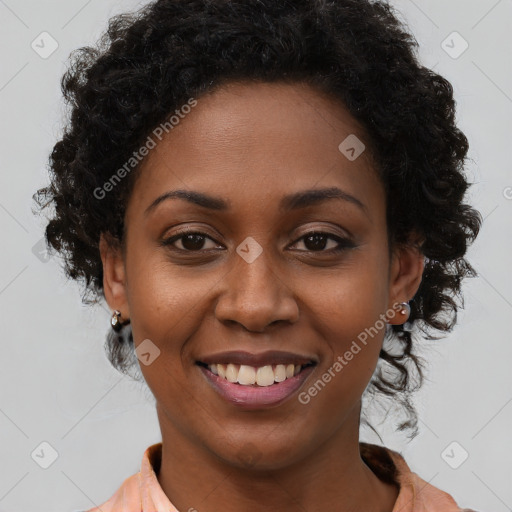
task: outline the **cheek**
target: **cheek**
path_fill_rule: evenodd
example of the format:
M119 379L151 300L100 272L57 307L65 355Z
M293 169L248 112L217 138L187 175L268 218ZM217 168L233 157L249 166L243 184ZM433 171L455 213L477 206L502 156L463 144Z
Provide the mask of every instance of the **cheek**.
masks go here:
M309 310L309 319L314 325L315 330L322 333L324 339L331 340L332 349L338 352L346 350L351 340L357 339L359 335L371 328L375 338L382 338L383 332L375 335L375 330L383 331L385 325L382 320L388 306L388 292L387 259L382 257L382 252L367 248L359 254L355 256L349 264L333 274L320 279L316 275L314 286L310 283L304 284L303 295L307 297Z
M127 263L127 294L132 318L134 341L138 341L147 338L153 339L157 342L172 346L172 339L180 339L180 333L186 333L191 322L197 321L198 311L204 302L207 291L213 284L213 277L211 273L203 278L196 276L200 271L191 267L179 267L163 260L161 250L152 252L148 252L133 256Z
M330 354L317 377L328 383L330 399L339 400L340 395L350 400L361 395L375 370L386 329L385 315L387 307L388 284L387 279L387 260L381 256L382 252L369 250L354 260L354 264L340 271L336 278L326 279L316 284L314 293L310 292L308 297L309 303L308 322L311 322L313 331L317 333L327 342Z
M142 374L158 402L167 403L166 412L178 415L175 419L178 424L178 417L187 408L183 404L194 402L194 395L197 391L193 387L188 378L191 361L187 356L188 340L200 324L204 315L204 297L209 285L200 279L192 279L184 272L167 262L162 262L161 258L152 260L149 256L140 259L132 258L129 275L128 297L132 322L132 330L135 347L141 351L144 343L157 355L149 365L140 364Z
M326 306L324 310L314 315L318 323L315 329L320 331L329 348L328 353L308 387L301 394L301 403L305 404L314 401L312 409L321 418L320 422L325 425L342 424L347 413L357 406L375 370L386 330L386 322L379 316L384 314L379 302L369 293L367 302L359 294L347 296L351 300L345 300L345 295L337 296L340 300L335 306Z

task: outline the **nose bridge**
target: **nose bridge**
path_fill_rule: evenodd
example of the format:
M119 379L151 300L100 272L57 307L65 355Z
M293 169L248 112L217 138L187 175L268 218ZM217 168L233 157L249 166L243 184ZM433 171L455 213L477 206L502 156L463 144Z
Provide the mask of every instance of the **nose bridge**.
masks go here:
M268 324L281 320L292 322L298 318L298 308L291 289L278 275L278 269L272 269L273 262L271 251L265 250L253 240L247 240L238 245L236 258L232 269L226 277L224 290L216 306L216 315L219 320L226 321L231 320L241 324L249 330L262 331Z
M258 295L262 294L270 296L275 294L276 282L278 279L275 272L271 270L272 260L269 249L262 252L253 259L247 260L242 257L237 262L233 270L235 283L239 283L234 290L237 292L242 292L243 295L252 294ZM238 253L244 249L239 247ZM249 251L255 251L251 247Z

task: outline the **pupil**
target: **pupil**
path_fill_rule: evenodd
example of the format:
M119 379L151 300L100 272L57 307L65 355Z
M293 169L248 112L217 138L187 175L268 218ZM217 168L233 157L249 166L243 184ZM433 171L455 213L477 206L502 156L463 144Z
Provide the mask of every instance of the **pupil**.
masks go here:
M182 240L182 244L186 249L191 250L200 250L202 247L204 243L204 236L197 234L187 234Z
M312 234L314 235L309 235L305 240L305 245L309 248L307 249L314 250L325 249L326 243L326 236L322 234ZM314 242L311 244L307 244L308 240Z

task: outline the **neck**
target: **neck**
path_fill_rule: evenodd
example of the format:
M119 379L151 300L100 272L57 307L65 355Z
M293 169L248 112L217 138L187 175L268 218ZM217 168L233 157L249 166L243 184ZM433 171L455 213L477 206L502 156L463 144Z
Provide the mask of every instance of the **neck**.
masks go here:
M219 458L173 428L169 422L160 417L162 432L162 459L158 479L163 491L178 510L206 512L240 512L268 512L278 510L282 512L305 510L312 512L329 510L335 512L353 512L363 510L367 512L392 512L398 493L397 487L381 482L361 458L359 448L359 415L355 414L349 418L336 434L311 454L283 468L277 469L258 469L258 462L249 468L239 468Z

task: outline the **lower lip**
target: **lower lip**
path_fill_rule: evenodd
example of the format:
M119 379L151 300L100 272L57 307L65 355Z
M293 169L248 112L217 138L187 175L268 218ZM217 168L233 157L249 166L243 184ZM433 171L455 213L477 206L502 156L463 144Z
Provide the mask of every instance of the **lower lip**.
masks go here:
M255 386L241 385L237 383L232 383L223 378L216 375L203 366L198 366L214 389L224 398L235 405L248 409L253 409L278 405L291 396L302 386L304 382L313 370L314 365L305 368L297 375L279 383L275 383L269 386Z

